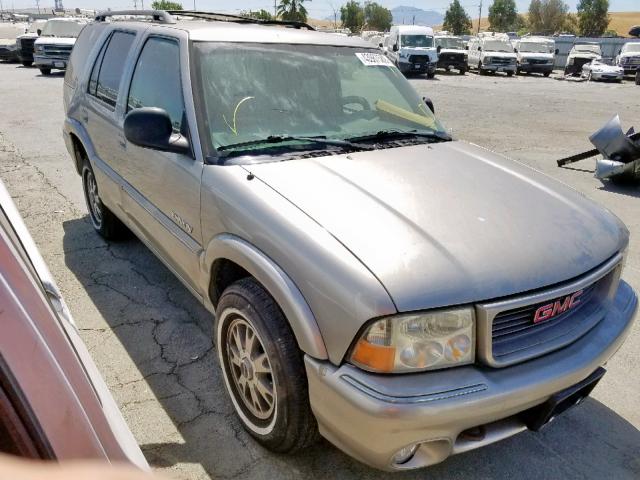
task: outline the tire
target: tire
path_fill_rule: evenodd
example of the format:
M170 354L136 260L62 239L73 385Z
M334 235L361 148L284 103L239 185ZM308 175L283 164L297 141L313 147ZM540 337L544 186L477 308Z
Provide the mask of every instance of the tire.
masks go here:
M508 77L512 77L514 74L514 72L513 71L510 71L506 72L506 73Z
M544 72L543 75L545 77L549 77L551 73L552 72Z
M466 71L466 69L464 68L460 68L459 71L459 75L465 75Z
M636 72L635 79L635 83L636 85L640 85L640 70L639 68Z
M51 74L51 69L49 68L39 68L40 71L42 75L47 76Z
M97 183L91 165L85 159L82 170L82 178L83 192L92 225L98 234L107 240L120 240L129 236L129 232L127 228L102 202L99 196Z
M426 75L428 79L433 79L435 76L435 72L428 72Z
M278 453L293 453L313 444L318 439L318 428L309 403L307 380L302 356L288 322L274 300L254 278L244 278L232 284L222 294L216 310L216 342L219 360L225 384L235 410L246 431L266 448ZM257 367L262 370L257 377Z
M31 67L33 63L33 61L23 61L21 62L24 67Z
M479 75L485 75L487 72L482 69L482 65L481 61L478 65L478 69Z

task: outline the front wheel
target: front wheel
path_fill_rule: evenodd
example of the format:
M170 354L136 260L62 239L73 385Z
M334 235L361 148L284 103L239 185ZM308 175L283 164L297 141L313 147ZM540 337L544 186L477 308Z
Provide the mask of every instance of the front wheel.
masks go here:
M51 68L41 68L39 69L41 73L41 74L47 76L51 74Z
M635 79L635 83L636 85L640 85L640 67L636 72Z
M283 313L270 295L258 282L251 278L245 278L234 283L223 292L216 310L216 341L219 359L225 384L236 412L248 433L269 450L282 453L292 453L312 444L317 439L318 429L309 403L307 380L302 356L290 327Z
M546 71L548 72L544 72L543 75L545 77L549 77L551 73L552 72Z
M24 67L31 67L33 63L32 61L23 61L21 62Z
M435 72L428 72L426 75L428 79L433 79L435 76Z
M467 70L463 67L459 69L459 75L465 75L466 71Z
M514 74L514 72L512 71L508 71L506 72L508 77L512 77Z

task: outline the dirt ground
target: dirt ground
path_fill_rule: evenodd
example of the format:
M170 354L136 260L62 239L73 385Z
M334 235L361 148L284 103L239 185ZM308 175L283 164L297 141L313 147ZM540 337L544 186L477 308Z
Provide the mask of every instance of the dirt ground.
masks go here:
M272 454L259 447L242 429L225 394L211 340L211 317L172 275L138 240L107 244L94 233L86 215L80 182L64 146L61 133L63 117L61 76L42 77L36 70L0 63L0 177L5 182L63 292L86 343L152 467L176 479L242 478L335 478L376 479L390 476L357 463L325 441L299 455L291 457ZM575 83L539 77L463 76L442 74L434 80L411 79L416 89L433 99L437 113L457 138L487 147L540 170L572 186L616 213L633 233L624 278L640 291L640 188L621 188L603 184L593 178L593 160L584 161L566 169L557 169L555 159L590 148L587 137L613 115L619 113L624 125L640 127L640 88L629 82L622 84ZM640 479L640 323L636 324L625 345L607 366L608 372L588 401L559 418L539 434L527 432L486 448L460 455L427 470L395 475L396 479L449 478L595 478Z

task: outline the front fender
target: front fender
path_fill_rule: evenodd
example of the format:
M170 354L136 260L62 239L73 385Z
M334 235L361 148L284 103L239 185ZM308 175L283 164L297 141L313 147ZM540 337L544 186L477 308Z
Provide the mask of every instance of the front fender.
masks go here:
M203 260L203 271L211 272L214 261L221 259L227 259L241 266L262 284L275 300L282 310L292 329L300 349L307 354L317 359L328 359L328 354L322 336L312 311L298 288L283 270L270 258L250 243L234 235L225 233L214 237L208 245Z

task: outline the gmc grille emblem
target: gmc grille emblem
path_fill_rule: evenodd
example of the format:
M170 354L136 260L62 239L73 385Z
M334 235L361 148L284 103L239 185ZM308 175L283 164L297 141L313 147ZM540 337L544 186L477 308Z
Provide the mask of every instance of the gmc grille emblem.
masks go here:
M536 324L549 320L573 308L580 303L580 297L584 290L580 290L563 298L551 303L543 305L536 310L533 321Z

